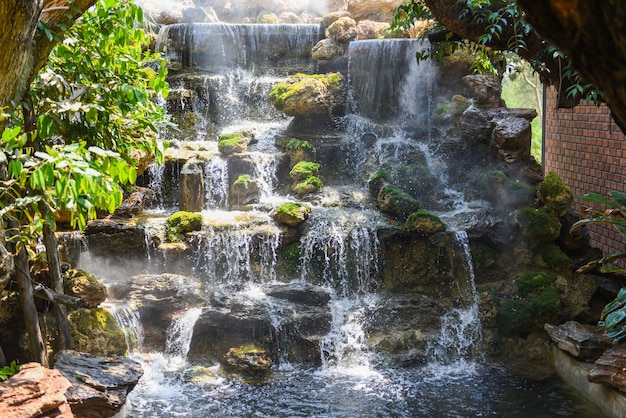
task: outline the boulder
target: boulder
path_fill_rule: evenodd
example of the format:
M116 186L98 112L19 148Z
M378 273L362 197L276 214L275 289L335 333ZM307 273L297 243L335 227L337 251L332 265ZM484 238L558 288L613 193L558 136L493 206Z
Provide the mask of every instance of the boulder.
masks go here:
M557 212L560 216L564 216L573 203L573 191L566 185L563 182L556 172L551 171L539 185L537 191L537 196L541 203L547 207Z
M503 119L497 122L494 128L490 145L491 149L490 151L497 161L507 166L519 165L526 164L530 158L531 132L531 126L529 120L522 118L514 118L513 117Z
M606 350L595 362L595 366L588 372L588 381L595 383L602 383L614 387L622 392L626 392L626 373L623 372L626 370L626 345L622 344Z
M117 219L97 219L89 222L84 232L89 250L93 255L120 256L127 260L133 256L137 257L142 256L146 253L150 239L146 235L144 227L137 222L137 218L127 219L115 218Z
M433 214L425 210L421 210L413 213L409 216L404 226L410 231L414 231L424 235L431 235L440 232L445 231L446 226L440 218Z
M390 24L386 22L378 22L370 20L364 20L359 22L358 23L356 28L357 32L357 39L361 40L368 39L379 39L385 36L385 32L390 28Z
M261 192L259 181L250 177L248 174L239 176L237 180L232 185L230 189L230 201L231 207L239 207L258 202Z
M404 2L401 0L349 0L348 3L347 10L354 19L358 21L369 19L377 19L375 20L390 22L393 17L394 10Z
M496 108L502 106L501 94L502 90L501 84L499 79L493 76L487 75L466 75L461 79L466 87L466 96L472 98L476 107L483 109Z
M380 190L376 198L377 205L381 211L391 215L396 219L405 221L410 214L417 211L420 207L419 202L411 196L401 190L397 187L392 185L385 185Z
M235 374L244 378L251 377L258 377L268 375L273 362L267 351L253 344L246 344L241 346L232 348L227 353L222 359L221 363L222 367L227 374Z
M338 56L343 55L344 51L344 45L332 39L327 38L320 41L312 48L312 59L317 61L322 60L329 60Z
M560 349L583 361L595 361L603 353L607 346L608 341L602 337L602 329L599 327L586 326L575 321L569 321L556 327L550 324L545 324L544 328Z
M356 21L349 17L341 17L327 27L325 33L326 37L338 43L343 44L348 43L356 39L357 37Z
M310 207L300 203L285 203L276 208L271 215L274 220L280 225L284 225L295 228L308 219L311 211Z
M106 299L108 294L107 289L103 282L93 275L82 270L70 269L63 274L63 281L64 293L68 295L80 298L83 302L83 306L86 308L96 308Z
M26 363L20 367L20 371L8 379L0 385L0 405L1 415L6 418L39 417L51 417L55 416L68 417L73 416L72 411L65 395L66 391L71 387L71 382L57 370L45 368L38 363Z
M128 347L124 333L110 312L101 308L86 309L82 308L71 313L68 317L69 322L73 348L79 351L96 355L106 356L109 355L125 355L128 351Z
M180 192L179 209L182 211L195 212L199 212L204 209L205 193L204 174L202 164L198 161L188 161L182 168L180 174Z
M156 200L156 195L154 191L150 189L142 187L137 187L136 191L130 194L122 203L122 204L115 209L114 216L124 218L131 218L141 213Z
M67 350L58 352L54 359L54 368L57 370L71 382L71 386L65 394L75 416L88 417L111 417L120 411L126 400L128 394L135 386L143 374L140 363L125 357L100 357L74 351Z

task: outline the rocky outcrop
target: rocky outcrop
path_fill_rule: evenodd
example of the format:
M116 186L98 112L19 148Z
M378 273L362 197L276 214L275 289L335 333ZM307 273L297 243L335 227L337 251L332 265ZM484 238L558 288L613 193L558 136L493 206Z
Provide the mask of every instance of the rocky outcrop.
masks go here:
M626 375L624 371L626 368L626 345L621 344L604 352L595 362L595 366L588 372L588 378L590 382L601 383L614 387L622 392L626 392Z
M552 339L557 345L559 349L567 352L574 357L583 361L595 361L611 343L602 335L602 331L600 327L596 327L586 326L575 321L569 321L558 326L547 324L544 327Z
M221 363L223 369L226 375L236 375L243 378L260 377L267 376L273 363L271 358L266 350L253 344L246 344L241 346L231 348L226 355L222 358Z
M136 191L132 193L123 201L121 205L117 207L114 213L114 217L130 218L140 214L153 203L156 197L155 192L150 189L142 187L137 187Z
M180 172L180 193L179 208L181 211L196 212L201 212L204 208L205 193L204 174L202 164L198 161L193 160L186 162Z
M58 353L54 360L54 368L72 383L65 395L74 415L82 417L110 417L119 412L126 400L128 394L135 386L143 374L142 366L137 362L125 357L99 357L79 352L66 350Z
M465 95L473 99L475 106L482 109L488 109L502 107L503 105L501 99L502 87L499 79L493 76L487 75L467 75L462 78L462 80L466 87Z
M5 248L4 231L2 225L0 225L0 291L3 291L10 279L14 266L13 258L10 252Z
M128 347L123 330L119 326L110 312L101 308L86 309L82 308L71 313L68 318L70 326L72 341L72 347L76 350L94 355L104 356L111 355L125 355L128 351Z
M63 281L64 293L81 299L85 308L96 308L106 299L108 294L107 289L102 281L93 275L81 270L71 269L63 273Z
M67 390L72 386L69 380L57 370L45 368L38 363L26 363L20 367L20 371L0 385L0 413L4 418L67 417L73 417L72 411L65 395Z

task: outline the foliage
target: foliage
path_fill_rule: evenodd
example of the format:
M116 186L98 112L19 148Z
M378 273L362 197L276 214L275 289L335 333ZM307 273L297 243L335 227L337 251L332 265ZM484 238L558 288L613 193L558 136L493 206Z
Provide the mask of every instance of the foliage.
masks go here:
M320 164L314 162L304 161L299 161L292 169L289 174L292 179L298 181L305 179L311 176L317 176L320 166Z
M7 380L9 378L14 375L18 373L20 369L20 367L15 360L13 360L10 365L5 366L1 368L0 369L0 382Z
M300 140L296 138L288 138L284 143L282 147L283 151L289 152L299 150L308 150L315 155L315 149L313 145L309 142L305 140Z
M534 56L529 62L534 70L544 74L549 73L546 63L547 57L559 62L560 74L557 75L562 85L567 86L564 93L573 98L584 97L597 103L603 102L602 93L580 79L578 72L572 67L567 57L553 46L548 45L537 51L530 51L526 40L532 36L538 36L532 26L524 20L524 16L514 0L457 0L463 7L457 19L471 21L482 26L482 33L472 40L463 39L456 34L448 31L445 35L445 41L439 42L436 47L417 54L418 61L426 59L441 59L459 49L467 49L475 58L473 69L477 72L497 73L497 67L492 63L503 61L500 51L508 51L518 55L522 54ZM430 20L436 18L423 0L407 0L395 10L391 30L408 29L416 20ZM446 30L441 24L435 24L434 30Z
M247 174L243 174L245 175L240 175L235 181L233 184L233 187L245 190L247 190L249 186L249 184L251 180L251 176Z
M615 342L621 342L626 340L626 287L623 287L618 293L617 297L612 301L606 305L602 312L601 321L599 321L599 325L604 327L605 333L608 337L613 338Z
M159 95L167 96L166 69L163 61L146 49L149 39L138 27L144 17L141 9L129 0L114 2L101 0L67 32L65 40L57 39L57 35L40 23L38 30L50 39L59 41L49 58L48 64L32 83L30 92L22 105L22 112L1 116L7 127L1 136L2 150L0 154L0 214L3 219L12 219L21 226L21 231L12 231L14 236L21 236L24 241L32 241L41 231L45 221L54 229L53 211L69 211L73 227L84 228L88 219L95 217L97 209L113 212L123 199L123 185L134 183L137 177L135 151L139 150L155 156L158 162L162 162L162 146L157 140L158 125L166 122L164 110L153 101Z

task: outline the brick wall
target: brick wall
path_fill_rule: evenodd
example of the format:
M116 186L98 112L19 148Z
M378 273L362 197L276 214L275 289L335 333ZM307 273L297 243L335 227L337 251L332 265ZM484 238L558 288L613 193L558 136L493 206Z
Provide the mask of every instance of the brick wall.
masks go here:
M626 156L626 137L612 120L608 107L582 103L571 109L556 109L557 95L554 88L547 88L545 96L544 138L543 153L543 165L545 173L555 171L573 191L575 195L582 195L586 193L598 193L605 196L612 190L625 192L626 168L623 164ZM611 228L594 225L590 229L593 246L602 249L605 255L625 250L626 244L619 234ZM585 203L576 198L575 208L580 210Z

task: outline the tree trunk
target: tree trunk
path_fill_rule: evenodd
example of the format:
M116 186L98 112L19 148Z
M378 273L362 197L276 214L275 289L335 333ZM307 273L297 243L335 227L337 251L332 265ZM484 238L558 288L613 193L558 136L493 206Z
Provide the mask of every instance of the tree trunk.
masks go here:
M37 361L46 367L49 367L47 352L42 336L39 324L38 314L34 303L33 290L29 269L29 261L27 252L25 248L21 248L15 256L16 277L19 288L21 306L24 316L25 326L29 339L30 348L35 361Z
M48 269L53 285L53 289L60 294L64 294L63 281L58 250L58 242L56 236L47 223L43 227L43 236L47 259ZM71 339L69 323L67 317L67 312L66 307L55 298L53 305L53 309L58 331L58 350L71 349Z

